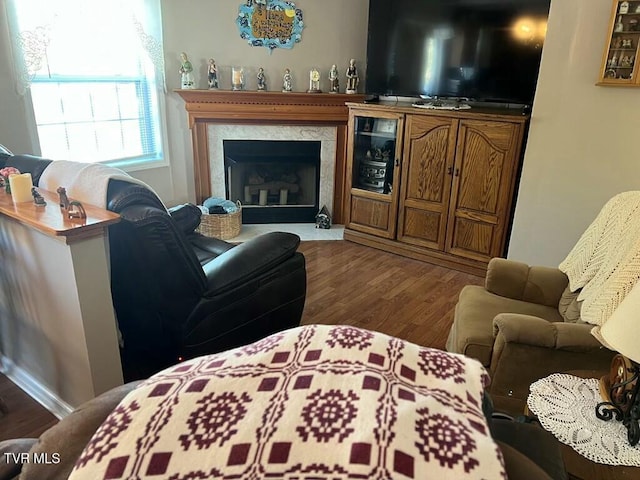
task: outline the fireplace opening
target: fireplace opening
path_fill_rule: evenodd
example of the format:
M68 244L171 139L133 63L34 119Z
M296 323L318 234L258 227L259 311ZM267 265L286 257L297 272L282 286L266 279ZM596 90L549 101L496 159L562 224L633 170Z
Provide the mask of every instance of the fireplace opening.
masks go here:
M313 223L319 208L320 159L321 141L240 140L223 140L226 198L233 201L241 201L243 208L243 223Z

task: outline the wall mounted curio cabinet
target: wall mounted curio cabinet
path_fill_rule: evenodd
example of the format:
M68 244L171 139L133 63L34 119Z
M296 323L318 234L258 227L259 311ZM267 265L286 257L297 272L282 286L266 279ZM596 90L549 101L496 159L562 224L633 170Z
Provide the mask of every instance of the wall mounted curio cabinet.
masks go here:
M613 2L608 35L597 85L624 86L640 86L640 76L638 70L638 61L640 42L640 1L614 0Z

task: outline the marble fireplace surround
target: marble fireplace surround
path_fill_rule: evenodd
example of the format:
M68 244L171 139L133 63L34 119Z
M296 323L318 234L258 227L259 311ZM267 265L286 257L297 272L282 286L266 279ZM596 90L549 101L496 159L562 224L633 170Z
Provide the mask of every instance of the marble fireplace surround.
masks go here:
M336 139L336 127L286 126L252 125L229 125L217 124L208 126L211 181L211 196L225 198L225 174L223 140L280 140L303 141L321 141L320 159L319 206L326 206L329 212L333 212L333 202L335 179Z
M224 186L223 177L210 160L216 156L222 165L222 155L215 150L221 149L222 139L242 139L249 135L253 140L266 139L317 139L308 136L314 136L321 140L321 181L333 182L333 186L320 187L326 193L320 200L320 204L332 204L333 223L342 223L345 191L347 134L348 114L347 102L362 102L365 95L291 92L271 92L212 90L189 90L175 89L176 93L184 100L192 136L196 201L200 203L218 190L221 181ZM326 195L334 197L332 202L327 200ZM285 134L296 138L283 138Z

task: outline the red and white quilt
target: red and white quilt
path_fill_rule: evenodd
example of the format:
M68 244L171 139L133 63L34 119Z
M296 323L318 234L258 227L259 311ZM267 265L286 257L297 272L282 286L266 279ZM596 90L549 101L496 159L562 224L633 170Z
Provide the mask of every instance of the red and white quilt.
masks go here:
M485 370L476 360L420 346L386 335L352 327L311 325L284 331L244 347L187 361L154 375L125 398L100 427L80 457L69 479L169 479L173 480L238 479L336 480L341 479L506 479L501 453L492 439L481 406L483 390L489 380Z

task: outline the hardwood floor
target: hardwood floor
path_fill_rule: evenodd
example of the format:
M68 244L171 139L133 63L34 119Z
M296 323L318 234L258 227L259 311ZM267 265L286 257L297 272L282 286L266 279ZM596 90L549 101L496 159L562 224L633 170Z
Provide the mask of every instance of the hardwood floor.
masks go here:
M302 324L347 324L378 331L405 339L421 345L439 348L444 348L459 291L465 284L482 284L482 278L409 259L371 248L344 241L301 242L300 251L306 256L308 277L307 296ZM0 440L23 437L35 437L57 422L56 418L29 397L4 376L0 375L0 397L4 398L9 410L8 414L0 418Z
M307 260L307 296L302 324L348 324L385 333L425 346L444 348L458 295L463 286L469 284L482 284L483 278L436 266L345 241L326 242L302 242L300 248Z

